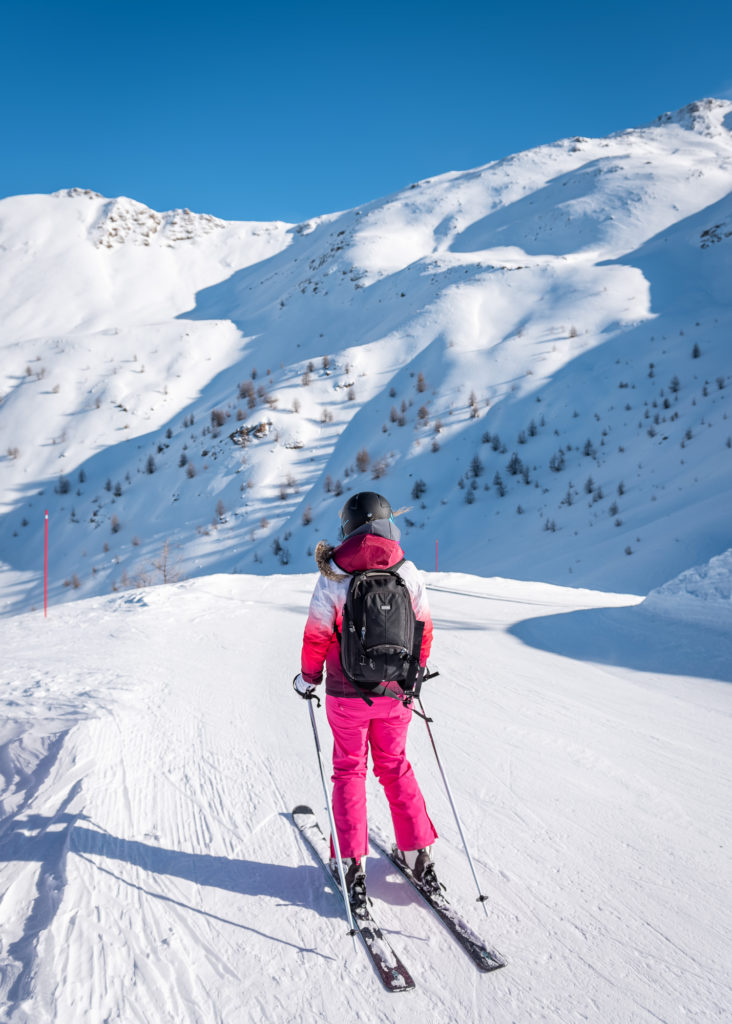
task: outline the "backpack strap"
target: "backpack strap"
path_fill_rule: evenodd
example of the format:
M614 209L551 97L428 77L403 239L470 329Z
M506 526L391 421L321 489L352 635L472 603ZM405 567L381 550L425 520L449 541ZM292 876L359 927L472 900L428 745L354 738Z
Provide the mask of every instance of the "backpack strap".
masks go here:
M424 621L415 618L415 622L413 644L410 659L411 663L407 677L402 688L404 692L408 697L414 692L418 682L420 681L421 669L419 662L423 636L425 625ZM405 556L387 570L395 572L406 562Z
M346 577L353 578L353 574L345 570L337 561L332 552L330 557L333 562L340 571L340 572L344 573ZM339 646L341 642L341 633L336 624L334 624L334 630Z
M416 620L415 625L413 646L411 654L411 662L408 674L403 688L404 692L408 695L414 694L417 683L421 681L421 667L419 661L425 624L423 620Z

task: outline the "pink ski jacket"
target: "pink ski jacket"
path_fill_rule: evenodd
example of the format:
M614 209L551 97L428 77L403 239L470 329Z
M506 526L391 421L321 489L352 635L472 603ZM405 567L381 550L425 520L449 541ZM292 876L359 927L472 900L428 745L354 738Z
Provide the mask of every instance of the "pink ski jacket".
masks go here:
M393 523L377 521L358 529L334 549L322 541L316 549L316 557L321 573L314 588L304 633L301 663L302 677L309 683L317 685L322 681L324 665L326 672L326 694L338 697L360 697L362 692L346 679L340 663L340 653L336 630L341 630L343 611L351 573L374 568L389 568L405 557L398 540L399 533ZM420 655L420 665L425 666L431 650L433 627L425 587L420 573L411 561L404 561L397 571L409 590L416 618L425 623ZM368 695L402 694L397 682L384 684ZM393 536L380 536L383 531Z

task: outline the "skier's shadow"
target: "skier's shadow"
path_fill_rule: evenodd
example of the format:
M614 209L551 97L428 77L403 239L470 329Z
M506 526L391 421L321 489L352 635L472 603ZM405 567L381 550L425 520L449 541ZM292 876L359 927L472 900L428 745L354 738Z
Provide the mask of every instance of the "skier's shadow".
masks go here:
M247 860L237 860L204 854L192 854L124 839L76 824L72 831L70 849L77 855L121 861L157 875L166 875L242 895L279 899L283 901L280 905L294 905L316 911L323 919L345 919L340 893L335 882L329 883L319 864L292 866ZM374 896L394 906L405 906L418 901L409 885L387 876L399 873L389 865L374 858L370 879L370 890ZM129 880L123 879L95 861L98 869L156 898L181 905L197 913L263 935L251 926L229 921L210 912L182 904L161 892L152 892ZM314 949L297 946L284 939L264 936L304 952L317 953ZM290 815L282 813L281 817L290 821ZM321 953L316 954L326 959L334 959Z
M327 897L319 900L318 892L322 893L322 871L314 865L292 866L174 850L116 836L83 823L89 821L85 816L64 811L63 806L54 816L30 815L4 822L0 828L0 860L7 862L37 862L39 866L36 898L20 938L8 948L9 955L20 964L20 972L8 994L12 1003L29 997L39 935L50 926L63 897L69 856L78 856L103 873L137 892L215 921L250 932L298 951L330 959L334 958L280 936L268 934L250 925L185 902L156 887L152 876L170 876L202 886L251 897L268 897L282 906L316 907L322 917L336 918L340 916L337 902ZM149 878L121 866L140 868Z
M246 896L273 898L289 905L312 906L312 891L317 875L314 866L293 866L175 850L138 841L121 838L87 827L76 825L71 834L70 851L78 855L120 861L156 875L174 877L199 885Z

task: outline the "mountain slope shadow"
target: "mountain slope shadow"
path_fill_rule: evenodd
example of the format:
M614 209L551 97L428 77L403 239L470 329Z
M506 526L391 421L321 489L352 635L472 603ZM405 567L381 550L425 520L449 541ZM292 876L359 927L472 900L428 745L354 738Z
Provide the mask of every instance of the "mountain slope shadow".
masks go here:
M527 619L514 626L508 631L529 646L576 660L609 665L656 674L697 677L732 683L732 634L715 628L662 617L637 606L617 608L598 608Z

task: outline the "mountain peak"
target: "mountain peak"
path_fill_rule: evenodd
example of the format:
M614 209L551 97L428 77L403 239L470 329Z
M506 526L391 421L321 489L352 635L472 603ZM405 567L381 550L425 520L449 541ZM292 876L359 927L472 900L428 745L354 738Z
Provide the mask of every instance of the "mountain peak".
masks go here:
M718 134L720 130L732 131L732 101L719 98L706 98L691 103L674 112L667 112L659 116L652 122L652 126L671 124L676 124L685 129L707 135Z
M126 244L149 246L155 239L160 244L169 246L175 242L190 241L225 227L226 222L209 214L197 214L186 208L159 212L136 200L123 196L108 198L93 190L79 187L72 187L52 193L53 198L101 202L99 213L90 226L90 234L96 246L102 248L113 248Z
M148 246L156 239L160 244L169 245L182 241L190 241L226 226L225 222L211 215L193 213L187 208L160 213L137 201L126 197L119 197L106 202L92 230L96 246L110 248L127 243Z
M78 187L65 188L52 193L52 197L57 198L75 198L100 199L104 198L101 194L95 191Z

